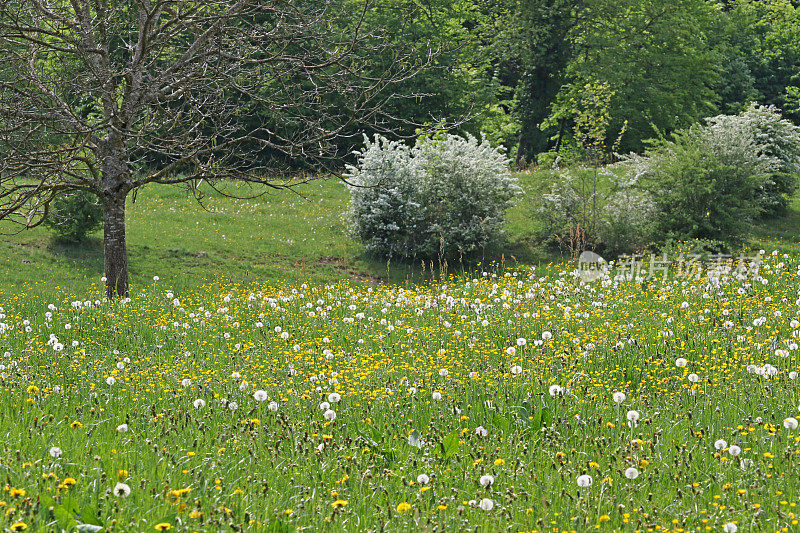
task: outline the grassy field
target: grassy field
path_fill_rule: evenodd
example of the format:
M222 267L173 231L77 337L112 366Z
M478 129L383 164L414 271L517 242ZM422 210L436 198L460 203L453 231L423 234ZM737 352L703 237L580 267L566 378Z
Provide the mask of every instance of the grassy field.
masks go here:
M335 179L321 179L298 187L293 191L269 191L254 200L234 200L208 190L202 207L181 188L153 185L141 190L134 201L128 200L128 243L132 285L148 284L155 274L177 287L196 287L214 280L238 283L271 282L327 281L345 279L368 281L399 281L425 278L419 265L388 264L365 256L361 247L347 236L343 219L349 196L342 182ZM36 290L53 294L82 292L98 283L103 271L101 231L83 246L67 246L53 243L47 228L40 227L0 239L0 259L3 269L0 291L5 292L30 283L39 284ZM507 261L533 263L550 258L535 243L530 221L531 197L521 197L509 216L510 243ZM539 190L542 181L527 174L521 176L531 194ZM486 258L502 262L502 255Z
M148 285L155 274L177 288L199 287L212 281L231 283L287 283L307 281L318 283L340 280L398 283L428 279L431 275L430 264L423 270L419 264L391 264L365 256L362 247L347 236L343 216L347 208L348 195L343 183L334 179L321 179L298 187L295 191L269 191L254 200L233 200L209 190L202 207L182 188L154 185L142 189L134 200L128 202L128 242L132 287ZM83 245L73 246L54 243L47 228L40 227L13 235L3 235L0 239L0 294L11 294L19 290L52 295L79 294L96 286L103 272L101 231ZM519 173L524 192L508 215L509 242L504 254L487 255L483 263L540 264L561 260L560 255L542 247L538 241L535 210L544 191L550 172ZM800 199L796 199L788 216L758 225L752 247L800 251ZM451 272L460 271L463 265L448 265ZM6 223L0 223L0 230L13 229ZM442 273L436 263L433 272Z
M616 276L585 284L536 243L532 213L544 186L543 174L522 174L525 192L509 215L509 247L505 256L488 257L477 272L442 271L414 265L388 265L369 259L344 233L345 188L338 181L315 181L294 192L275 192L247 202L210 195L203 209L177 188L150 187L129 204L129 235L133 288L131 302L102 303L100 239L80 248L55 245L41 228L0 243L4 271L0 284L0 468L0 531L587 531L791 531L799 528L800 434L797 427L800 321L799 202L786 218L759 226L751 246L769 251L759 272L706 271L699 279L676 278L645 284Z
M757 276L738 277L730 272L648 286L618 278L586 284L566 272L520 270L447 280L406 289L357 283L205 286L176 290L169 281L150 282L127 303L44 299L38 295L17 294L4 299L0 323L0 462L5 486L0 496L0 529L15 531L441 531L736 531L796 531L800 488L800 434L798 430L798 261L795 255L770 255Z

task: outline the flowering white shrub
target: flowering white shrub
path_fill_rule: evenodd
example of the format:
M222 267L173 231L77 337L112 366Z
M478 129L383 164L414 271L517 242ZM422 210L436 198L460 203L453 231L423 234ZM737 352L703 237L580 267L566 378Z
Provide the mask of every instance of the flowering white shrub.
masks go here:
M798 188L798 176L800 172L800 128L788 120L782 118L778 109L773 106L764 106L753 103L739 115L721 115L707 119L707 129L711 132L723 136L729 131L734 135L752 139L757 149L762 155L775 160L775 168L766 178L758 192L758 197L763 214L774 215L784 211L788 205L788 201Z
M349 219L351 234L365 244L367 251L384 257L415 258L450 257L463 255L500 244L504 235L505 212L514 196L521 192L516 179L510 175L508 158L486 140L447 134L434 137L421 137L412 148L378 136L372 141L365 137L365 148L357 154L357 165L348 166L346 175L351 196Z

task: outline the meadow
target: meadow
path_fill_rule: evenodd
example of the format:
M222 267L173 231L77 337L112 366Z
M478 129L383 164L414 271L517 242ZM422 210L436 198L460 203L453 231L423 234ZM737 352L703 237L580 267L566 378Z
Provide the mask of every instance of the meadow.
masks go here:
M209 195L201 208L177 188L149 187L130 205L129 228L133 289L130 301L103 302L99 240L79 248L53 244L41 228L2 240L3 277L0 281L0 460L0 529L14 531L380 531L586 531L796 530L798 523L798 360L800 292L796 236L797 207L778 224L766 222L751 245L769 250L758 272L723 266L694 279L672 275L665 280L630 280L613 270L606 278L586 283L564 259L537 246L529 215L541 190L541 174L520 175L526 192L509 215L509 255L488 256L482 265L389 265L364 256L344 231L345 189L336 181L319 180L295 194L287 191L247 201Z
M586 531L792 530L797 527L800 438L797 388L799 321L798 258L774 252L756 272L721 267L694 277L644 283L617 275L588 283L567 269L494 269L409 287L355 283L213 285L179 291L160 278L141 285L129 301L103 302L99 292L76 299L48 300L32 312L28 293L4 298L0 318L1 345L0 460L4 481L1 525L5 530L214 531L369 530Z

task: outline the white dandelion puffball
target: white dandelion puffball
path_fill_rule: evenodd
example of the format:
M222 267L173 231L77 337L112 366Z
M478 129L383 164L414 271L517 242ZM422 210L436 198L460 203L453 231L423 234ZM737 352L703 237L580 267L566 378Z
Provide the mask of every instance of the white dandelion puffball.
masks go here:
M548 340L552 338L552 333L548 331L544 331L541 336L543 340Z
M639 471L635 468L633 467L629 467L631 468L626 469L624 473L625 477L632 480L636 479L639 475Z
M592 477L586 474L578 476L576 481L578 486L581 487L588 487L592 485L593 481Z
M695 382L699 381L699 377L697 374L693 373L690 373L687 379L692 383L697 383Z
M194 400L193 405L196 409L202 409L206 404L205 400L201 399L197 398L199 399Z
M510 356L512 356L516 354L516 348L512 346L506 349L506 354Z
M797 418L789 417L784 420L783 424L786 429L793 430L797 428L798 426L798 422Z
M723 439L719 439L715 441L714 446L717 450L721 450L725 449L728 445L727 442Z
M563 388L558 385L553 384L549 388L549 393L551 397L555 397L561 395L563 392Z
M729 454L734 457L738 456L741 452L741 448L739 446L735 445L731 445L728 450Z
M124 433L128 431L128 425L126 424L122 424L117 426L116 431L120 433Z
M521 366L517 365L516 365L511 368L511 373L515 375L521 374L523 370Z
M429 483L430 479L428 475L424 474L419 474L416 479L417 483L421 485L425 485Z
M269 411L273 412L277 412L278 408L278 404L275 402L273 401L269 403L268 406Z
M438 401L439 401L442 399L442 395L440 392L436 391L432 393L432 399Z
M625 401L626 397L625 393L621 392L615 392L613 395L613 401L618 404L619 404Z
M112 492L115 496L122 497L126 497L131 494L131 490L130 486L124 483L118 482L114 487Z
M639 412L634 410L629 410L626 414L626 418L628 421L630 426L633 427L637 427L640 416Z
M341 399L341 397L339 393L333 392L327 396L327 400L331 403L338 403Z
M527 344L527 340L524 338L518 338L516 342L518 346L520 346L521 347L526 345Z
M723 532L726 533L737 533L738 529L738 527L735 523L731 522L727 522L723 527Z
M687 364L687 360L684 358L677 358L675 362L675 365L682 368L686 366Z
M116 379L112 376L108 376L105 381L109 386L113 386L116 382Z
M447 369L443 368L441 370L440 368L439 375L442 377L446 377L449 373L449 371Z
M229 410L234 411L238 409L238 405L237 402L230 402L228 405Z
M190 379L187 378L182 380L181 385L185 388L189 387L190 386L192 382Z
M488 498L484 498L480 501L479 505L482 510L487 511L491 511L494 507L494 501Z
M329 421L333 421L336 417L336 412L330 409L329 409L325 411L323 415L325 419Z
M257 390L253 393L253 397L257 402L262 402L268 399L268 395L266 391L262 390Z
M246 381L242 381L238 387L240 391L244 391L245 390L249 387L249 383Z
M56 446L50 448L49 453L51 457L56 458L60 457L63 453L62 449Z
M488 435L488 431L482 426L478 426L475 431L477 436L481 437L485 437Z
M495 480L493 476L489 474L484 474L486 475L481 476L479 480L480 485L484 487L491 486L494 482Z
M321 410L325 411L328 410L330 407L330 403L326 402L328 401L324 401L319 404L320 411Z

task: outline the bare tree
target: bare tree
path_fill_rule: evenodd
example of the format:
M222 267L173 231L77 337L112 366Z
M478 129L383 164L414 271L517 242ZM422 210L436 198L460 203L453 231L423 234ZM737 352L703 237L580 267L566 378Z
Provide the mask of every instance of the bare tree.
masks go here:
M436 52L390 50L379 31L365 30L363 22L371 1L313 0L0 0L0 218L33 228L46 218L50 200L67 191L85 190L98 196L103 208L105 272L108 298L127 295L129 287L125 230L126 197L147 183L216 183L225 178L277 187L287 186L273 172L281 157L324 165L338 155L341 139L361 128L379 130L389 127L388 102L396 96L388 88L415 75Z

